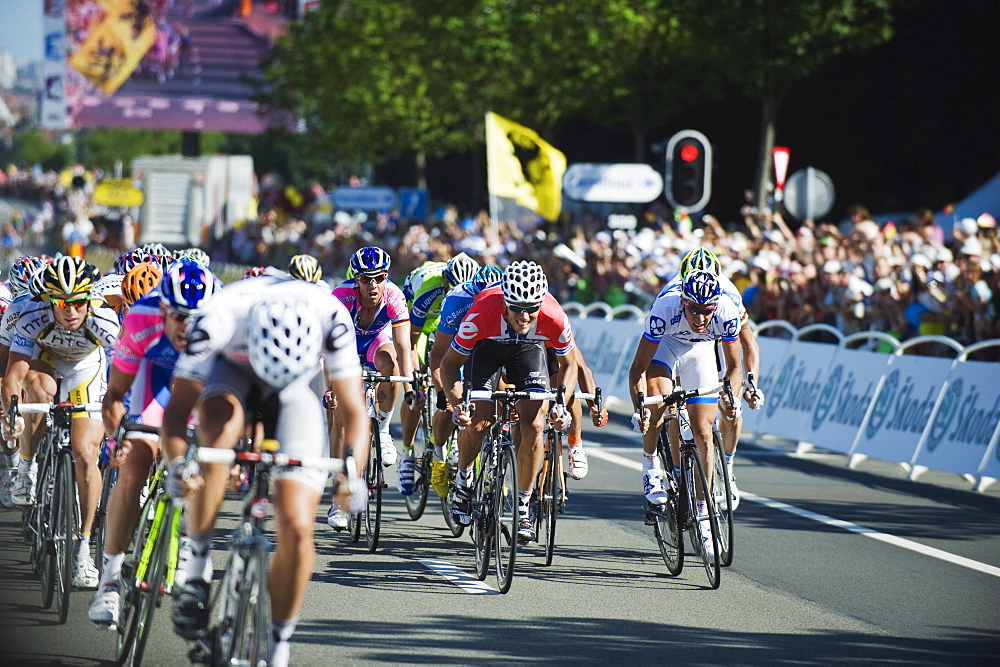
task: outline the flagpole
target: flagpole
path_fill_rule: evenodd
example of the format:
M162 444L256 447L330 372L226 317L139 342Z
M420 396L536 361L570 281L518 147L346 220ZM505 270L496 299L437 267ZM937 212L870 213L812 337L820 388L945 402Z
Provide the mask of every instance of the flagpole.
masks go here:
M489 177L490 172L489 159L489 133L484 131L484 142L486 145L486 153L487 167L486 171L487 177L487 188L489 203L489 212L493 234L493 238L499 243L499 227L498 223L499 207L499 202L497 196L490 190ZM487 111L484 117L484 127L488 126L489 111Z

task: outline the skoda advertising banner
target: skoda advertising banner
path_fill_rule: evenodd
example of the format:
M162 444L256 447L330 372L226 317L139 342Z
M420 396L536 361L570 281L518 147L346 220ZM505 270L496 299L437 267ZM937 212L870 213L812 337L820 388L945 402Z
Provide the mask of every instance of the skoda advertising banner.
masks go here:
M766 402L754 428L775 435L796 440L806 440L805 435L808 431L808 422L826 384L827 374L839 349L836 345L799 341L792 341L778 369L765 372L762 367L762 376L772 378L769 388L765 390ZM762 359L765 352L762 348L761 353Z
M894 356L886 371L885 380L858 435L857 447L850 453L863 454L877 459L901 462L911 461L924 430L929 421L953 362L949 359L909 356Z
M760 375L758 379L759 385L765 396L765 404L763 408L756 410L749 410L744 402L743 419L743 428L747 430L757 430L764 431L758 425L768 410L775 384L786 355L791 346L791 340L762 336L757 339L760 350Z
M803 428L801 439L822 448L847 453L851 448L870 405L879 381L892 357L886 354L840 348L830 367L828 374Z
M630 403L628 381L628 373L639 340L643 333L643 321L608 321L600 319L571 317L570 319L575 341L594 374L596 384L601 387L604 395Z
M948 383L938 409L934 415L921 448L914 463L931 469L962 474L977 474L1000 422L1000 394L997 390L997 363L968 361L957 364L948 378Z

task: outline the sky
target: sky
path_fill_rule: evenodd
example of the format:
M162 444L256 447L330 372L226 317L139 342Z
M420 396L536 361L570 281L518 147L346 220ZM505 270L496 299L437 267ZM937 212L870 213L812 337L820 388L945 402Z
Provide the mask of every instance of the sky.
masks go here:
M0 46L0 50L11 52L16 59L28 61L39 61L43 59L42 7L44 0L0 0Z

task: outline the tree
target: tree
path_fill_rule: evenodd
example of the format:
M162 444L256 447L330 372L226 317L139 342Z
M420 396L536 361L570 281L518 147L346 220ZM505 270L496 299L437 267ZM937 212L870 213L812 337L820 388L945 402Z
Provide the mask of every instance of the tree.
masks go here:
M116 161L122 160L125 174L130 172L132 159L137 156L146 155L165 155L181 153L182 133L178 131L133 129L127 128L102 128L83 131L81 140L83 145L85 160L88 165L101 167L106 171L113 169ZM210 155L222 150L227 141L226 135L216 132L206 132L201 134L201 144L203 153Z
M814 74L828 61L841 54L869 49L888 41L893 35L892 7L905 5L909 0L718 0L708 3L697 0L678 0L695 39L701 46L695 59L701 67L715 72L750 98L760 100L761 106L758 152L754 179L757 208L763 208L772 167L771 153L774 146L776 121L782 104L793 83Z

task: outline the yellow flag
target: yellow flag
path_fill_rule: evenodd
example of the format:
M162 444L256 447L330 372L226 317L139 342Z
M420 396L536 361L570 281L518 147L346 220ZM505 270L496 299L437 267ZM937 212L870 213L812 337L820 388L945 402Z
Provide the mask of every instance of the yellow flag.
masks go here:
M548 220L555 221L561 212L561 198L562 182L566 167L566 159L563 153L540 138L535 131L490 112L486 114L486 134L488 173L488 187L491 195L514 199L518 204L534 211Z
M106 15L102 22L94 29L80 48L69 60L70 64L82 75L100 88L105 95L112 95L129 77L156 39L157 29L148 9L148 3L141 0L120 0L115 3L105 3Z

